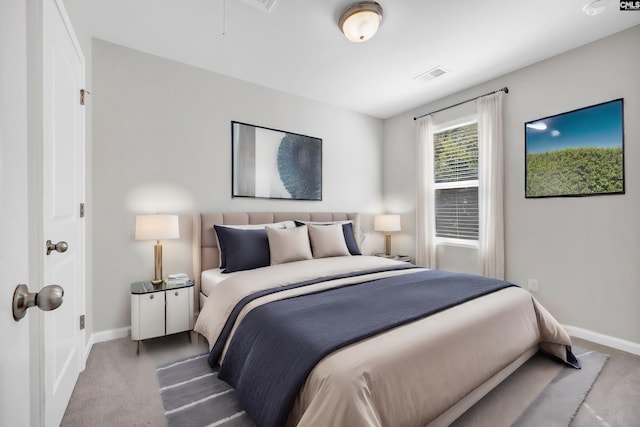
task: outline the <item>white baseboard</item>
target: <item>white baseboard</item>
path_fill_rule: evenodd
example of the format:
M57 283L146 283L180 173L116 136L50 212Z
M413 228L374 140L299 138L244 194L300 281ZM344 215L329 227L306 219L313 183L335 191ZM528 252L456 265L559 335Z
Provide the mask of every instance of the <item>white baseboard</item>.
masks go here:
M564 328L570 336L571 336L589 341L609 347L619 350L637 355L640 355L640 343L637 343L585 329L568 325L563 325Z
M84 357L85 359L85 365L91 350L94 344L98 343L126 337L130 336L130 327L123 327L125 328L120 328L92 333L85 347Z

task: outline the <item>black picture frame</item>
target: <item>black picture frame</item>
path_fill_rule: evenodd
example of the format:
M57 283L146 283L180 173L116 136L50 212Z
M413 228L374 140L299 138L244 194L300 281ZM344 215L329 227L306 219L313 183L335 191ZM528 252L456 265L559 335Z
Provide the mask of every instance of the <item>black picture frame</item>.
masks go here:
M609 101L530 121L524 123L525 143L525 198L560 197L578 197L600 195L625 194L624 133L624 107L623 98Z
M322 201L322 139L290 132L235 121L231 121L232 150L232 198L243 197L273 199L316 201Z

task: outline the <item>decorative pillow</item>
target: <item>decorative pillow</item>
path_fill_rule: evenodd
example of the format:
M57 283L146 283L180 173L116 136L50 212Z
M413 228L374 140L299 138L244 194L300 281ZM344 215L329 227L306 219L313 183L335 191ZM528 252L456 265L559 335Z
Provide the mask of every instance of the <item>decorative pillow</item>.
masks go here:
M215 230L218 237L218 242L221 255L225 262L224 272L227 273L257 268L270 265L270 254L268 237L265 229L237 229L224 226L214 225Z
M307 227L313 255L314 258L321 258L339 256L350 256L350 253L346 245L342 225L341 224L321 225L315 225L309 224Z
M344 223L342 225L345 242L349 251L350 255L362 255L357 242L355 236L353 228L353 223Z
M281 221L283 222L264 224L252 224L230 225L219 225L226 228L245 230L253 230L260 229L264 230L266 226L269 226L279 228L289 228L296 227L295 222L291 221ZM214 225L214 229L215 232L219 250L219 269L226 269L226 253L221 248L217 232L215 228L218 225Z
M266 227L266 231L268 239L271 263L272 265L302 260L311 259L313 258L309 241L308 231L306 225L294 228L280 229L270 227Z
M296 220L295 223L297 226L306 225L322 225L341 224L343 229L344 239L350 254L353 255L362 255L358 245L354 234L353 227L353 222L349 220L350 221L323 222L311 222L309 221L305 222Z

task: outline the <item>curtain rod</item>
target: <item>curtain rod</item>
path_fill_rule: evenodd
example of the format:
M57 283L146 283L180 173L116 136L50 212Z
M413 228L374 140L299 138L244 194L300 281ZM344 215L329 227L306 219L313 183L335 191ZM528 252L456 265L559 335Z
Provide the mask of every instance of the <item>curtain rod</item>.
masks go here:
M508 87L505 87L498 90L481 95L455 104L450 106L439 109L438 110L415 117L414 116L414 120L424 117L428 115L433 114L452 108L463 104L477 99L481 97L487 96L501 91L505 93L509 93L509 91Z

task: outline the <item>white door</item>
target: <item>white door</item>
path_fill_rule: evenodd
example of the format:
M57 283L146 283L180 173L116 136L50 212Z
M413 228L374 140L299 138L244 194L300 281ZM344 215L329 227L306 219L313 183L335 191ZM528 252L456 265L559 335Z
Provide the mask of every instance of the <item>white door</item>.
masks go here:
M29 341L30 327L28 314L21 322L14 322L12 314L11 303L14 290L18 283L28 283L28 229L27 112L26 23L26 2L0 1L0 235L5 244L0 244L0 338L2 342L0 353L0 426L30 426L30 364Z
M3 343L0 352L0 426L58 425L66 406L83 361L81 355L82 343L77 321L71 322L83 309L84 248L82 227L74 229L67 239L73 242L74 249L65 260L49 261L44 254L44 233L60 234L57 221L73 215L67 213L70 200L83 195L83 113L78 114L78 99L83 77L83 58L74 41L74 55L69 55L69 40L76 40L67 29L68 20L58 0L38 0L29 8L26 2L0 2L0 232L4 243L0 245L0 336ZM46 284L57 283L66 288L62 315L55 311L42 314L31 308L20 322L14 322L11 308L14 289L20 283L28 284L30 292L37 292ZM73 89L75 101L72 106L67 91ZM65 172L72 162L74 173ZM76 151L69 153L70 143ZM45 173L43 165L51 166ZM42 11L42 20L37 16Z
M42 251L44 284L60 284L64 289L64 303L60 308L47 314L43 323L44 355L43 378L44 426L59 426L83 364L83 339L80 327L80 317L84 308L83 276L84 254L83 222L80 212L80 205L84 198L83 177L84 139L84 112L80 102L80 94L84 84L84 59L60 0L43 0L43 123L43 234ZM53 245L60 242L66 243L67 248L64 252L55 250L47 254L45 240L50 240Z

